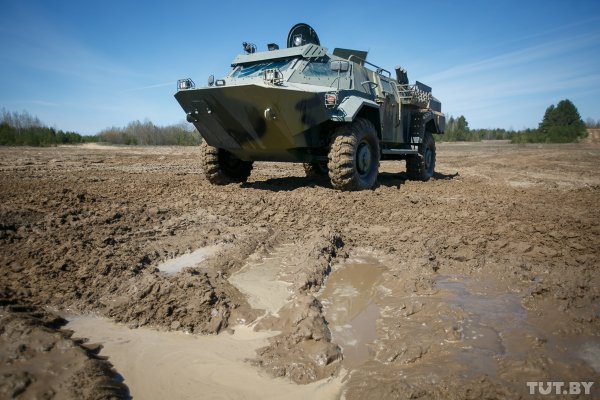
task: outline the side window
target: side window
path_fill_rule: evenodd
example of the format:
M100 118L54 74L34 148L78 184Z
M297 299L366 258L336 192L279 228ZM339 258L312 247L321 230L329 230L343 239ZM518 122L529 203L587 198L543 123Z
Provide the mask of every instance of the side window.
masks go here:
M310 76L320 77L325 76L332 75L332 72L329 67L329 63L325 62L309 62L303 71L303 75Z
M299 61L289 79L290 82L299 83L303 83L331 88L345 90L352 88L354 80L354 65L350 64L348 71L340 72L331 70L330 57L320 57L322 58L303 59Z
M310 61L306 66L302 72L305 76L310 77L337 77L339 72L331 71L329 58L322 58L316 60ZM348 72L344 72L339 75L343 77L348 76Z

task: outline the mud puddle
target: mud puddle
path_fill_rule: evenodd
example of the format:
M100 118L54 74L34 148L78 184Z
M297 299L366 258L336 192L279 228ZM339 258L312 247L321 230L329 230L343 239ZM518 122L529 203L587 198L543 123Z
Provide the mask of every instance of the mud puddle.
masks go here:
M292 294L289 289L291 283L282 280L282 273L291 261L291 255L295 246L290 244L284 244L274 249L268 257L256 258L247 262L243 267L229 278L229 282L235 286L243 293L247 296L248 303L255 309L261 309L273 315L277 315L280 308L286 304L288 297Z
M435 384L445 379L470 381L484 375L498 380L517 393L528 394L527 381L599 381L598 361L600 353L600 337L579 332L570 328L568 322L561 320L556 306L551 303L533 310L526 310L522 304L523 293L510 291L494 276L469 277L456 275L438 275L433 278L434 290L424 294L392 295L383 300L384 316L380 322L380 338L376 343L376 360L382 363L374 369L395 365L398 376L414 385ZM386 281L384 285L392 285L395 283Z
M265 345L272 332L255 332L247 326L237 326L233 334L225 333L212 336L198 336L175 332L161 332L145 328L131 329L98 317L86 316L69 317L68 329L75 330L75 337L85 337L104 346L99 355L106 356L124 380L134 399L164 399L168 398L187 399L209 398L214 399L304 399L308 398L331 399L339 398L342 386L341 377L321 381L305 385L298 385L282 378L270 378L245 361L254 357L256 349Z
M521 306L520 297L514 293L490 293L490 289L471 282L464 277L446 276L440 276L435 280L436 286L441 291L434 296L451 308L451 312L445 315L441 314L441 320L444 324L446 333L444 343L449 344L456 343L460 349L458 356L461 364L469 366L469 373L494 375L498 373L497 358L507 355L509 342L513 340L514 329L519 329L519 334L523 333L522 328L527 322L527 311Z
M200 248L190 253L187 253L175 258L167 260L156 267L162 272L169 274L174 274L180 272L183 268L196 267L204 261L214 255L224 247L217 245L213 245Z
M324 313L332 335L332 341L342 348L344 358L343 362L346 368L356 368L374 357L374 352L371 346L377 338L376 322L380 315L380 307L375 301L376 290L385 269L378 260L370 256L359 256L351 259L343 263L333 266L333 271L328 278L324 288L320 294L319 298L324 307Z
M526 360L534 347L537 351L537 357L548 360L555 364L555 370L559 371L564 368L565 374L569 369L578 368L585 376L593 371L599 373L597 356L600 352L600 337L569 332L567 326L562 326L558 317L553 320L537 318L535 313L527 311L521 304L521 295L503 291L492 281L474 281L464 277L442 276L436 279L436 285L441 291L436 295L462 317L454 324L456 334L446 339L449 343L454 338L461 347L461 358L470 368L470 373L485 373L489 375L511 375L510 367L518 364L520 360ZM547 306L544 315L556 315L556 311Z

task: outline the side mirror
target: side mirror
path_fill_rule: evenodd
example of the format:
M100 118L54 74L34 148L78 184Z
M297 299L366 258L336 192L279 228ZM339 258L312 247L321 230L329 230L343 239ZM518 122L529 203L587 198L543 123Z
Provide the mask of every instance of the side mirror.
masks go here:
M215 81L215 79L214 75L209 75L208 80L208 86L213 86Z
M337 60L335 61L331 61L330 66L331 71L343 73L341 72L347 72L349 69L349 61L345 61Z

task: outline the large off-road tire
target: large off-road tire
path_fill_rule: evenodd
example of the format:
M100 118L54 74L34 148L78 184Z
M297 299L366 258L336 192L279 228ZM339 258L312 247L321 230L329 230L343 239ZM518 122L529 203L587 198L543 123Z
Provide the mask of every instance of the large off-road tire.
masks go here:
M425 132L422 142L418 147L418 155L408 157L406 160L407 175L409 179L425 181L429 180L433 175L435 170L436 154L436 148L434 139L431 133Z
M365 119L359 118L352 123L342 125L335 130L328 158L328 165L329 175L333 188L341 190L360 190L372 188L377 180L380 156L379 142L376 131L372 123Z
M200 147L201 151L201 164L203 172L206 177L211 184L222 185L233 183L238 183L247 181L253 167L253 162L241 160L225 150L208 145L204 140Z
M303 166L307 177L312 178L320 178L324 177L328 175L328 169L327 162L315 162L311 163L304 163Z

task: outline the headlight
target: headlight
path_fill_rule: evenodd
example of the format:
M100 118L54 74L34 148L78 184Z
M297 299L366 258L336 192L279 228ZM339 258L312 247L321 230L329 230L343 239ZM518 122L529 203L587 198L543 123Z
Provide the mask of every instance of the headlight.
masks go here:
M338 92L336 91L333 91L325 93L324 100L326 108L332 108L338 105Z
M278 69L276 68L272 68L274 69L268 69L263 72L263 78L265 82L271 84L278 85L282 84L283 80L283 73Z
M194 82L189 78L185 78L187 79L181 79L177 81L177 86L178 90L185 90L194 88L195 86Z

